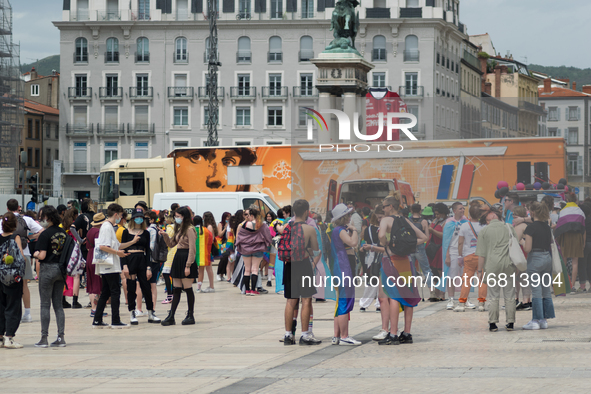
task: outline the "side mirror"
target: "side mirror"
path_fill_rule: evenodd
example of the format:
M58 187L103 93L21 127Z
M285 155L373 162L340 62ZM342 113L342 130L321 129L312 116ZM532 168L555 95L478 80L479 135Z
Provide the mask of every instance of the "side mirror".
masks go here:
M113 187L113 200L118 199L120 195L119 186L118 184L114 184Z

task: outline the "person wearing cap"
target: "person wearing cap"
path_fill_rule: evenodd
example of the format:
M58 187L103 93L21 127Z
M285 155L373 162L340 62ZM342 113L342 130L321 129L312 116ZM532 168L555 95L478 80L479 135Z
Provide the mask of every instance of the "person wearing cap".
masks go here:
M433 220L434 216L433 210L431 206L426 206L421 213L421 216L428 222L429 226L432 220Z
M146 202L142 201L140 201L134 205L134 211L137 211L137 209L141 209L143 213L147 212L149 209Z
M151 287L149 281L152 275L150 261L150 233L146 230L147 224L144 218L144 210L138 207L133 212L129 229L123 231L122 238L122 243L125 244L139 237L137 242L124 250L129 254L125 259L125 266L124 270L131 279L127 279L128 307L130 314L130 322L133 326L138 324L136 309L136 277L143 294L148 312L148 323L160 323L161 321L155 314Z
M335 226L331 234L333 269L333 276L341 278L341 283L337 290L337 302L335 310L334 325L334 336L332 341L333 345L350 346L360 345L362 343L349 336L348 325L350 314L354 307L355 299L355 288L352 282L355 273L356 261L354 248L358 246L359 236L356 226L349 225L354 210L343 204L339 204L332 209L332 222Z
M100 276L96 271L96 265L93 264L94 252L94 248L100 232L100 228L106 220L106 216L102 213L94 214L91 224L92 228L87 232L86 240L88 251L86 269L87 284L86 291L89 296L91 307L91 317L94 317L98 300L102 287L102 281Z

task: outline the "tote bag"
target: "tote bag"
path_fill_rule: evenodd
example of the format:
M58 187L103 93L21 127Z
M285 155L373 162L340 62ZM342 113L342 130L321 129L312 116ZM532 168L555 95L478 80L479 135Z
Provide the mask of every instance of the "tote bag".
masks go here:
M553 233L552 234L551 250L552 260L552 270L554 274L557 274L562 273L562 266L561 262L560 253L556 244Z
M99 245L95 245L94 251L93 264L97 265L112 266L114 265L114 262L113 255L104 251L101 250Z
M511 230L510 224L506 224L509 232L509 256L511 261L516 267L519 271L524 272L527 270L527 260L516 238Z

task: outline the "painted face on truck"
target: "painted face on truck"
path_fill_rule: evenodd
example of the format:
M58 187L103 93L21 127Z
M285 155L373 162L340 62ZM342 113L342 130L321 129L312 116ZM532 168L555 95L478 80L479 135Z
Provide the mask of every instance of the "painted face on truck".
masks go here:
M252 150L248 148L244 148L214 149L203 149L185 150L177 152L175 163L177 170L177 182L180 190L185 191L249 191L249 185L227 185L227 167L242 165L253 165L256 161L256 153Z

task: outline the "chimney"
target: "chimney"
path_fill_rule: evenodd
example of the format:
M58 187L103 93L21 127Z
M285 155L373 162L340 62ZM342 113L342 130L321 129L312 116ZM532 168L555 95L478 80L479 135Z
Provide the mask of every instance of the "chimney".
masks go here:
M38 75L36 71L35 67L32 67L30 74L31 76L31 80L34 80L38 78Z
M501 74L507 74L508 72L508 67L506 65L502 65L500 66L501 70Z
M572 90L576 91L577 90L576 87L577 86L575 81L573 81L572 86Z
M582 92L587 94L591 94L591 85L583 85L582 88Z
M501 66L497 65L494 70L495 76L495 93L494 97L499 98L501 97Z
M484 90L483 88L484 93L488 94L488 95L492 96L491 92L492 90L492 84L489 82L485 82L484 85ZM591 89L591 86L590 87Z
M544 78L544 88L543 93L548 94L550 94L552 91L551 84L551 80L550 78L546 78L545 80Z

